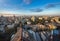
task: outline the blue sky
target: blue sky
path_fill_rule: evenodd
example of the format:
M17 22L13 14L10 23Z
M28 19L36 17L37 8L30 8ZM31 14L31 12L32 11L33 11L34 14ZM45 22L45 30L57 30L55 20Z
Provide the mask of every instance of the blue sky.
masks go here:
M41 15L46 14L50 15L48 14L60 14L60 0L0 0L0 13L4 13L15 14L40 14Z

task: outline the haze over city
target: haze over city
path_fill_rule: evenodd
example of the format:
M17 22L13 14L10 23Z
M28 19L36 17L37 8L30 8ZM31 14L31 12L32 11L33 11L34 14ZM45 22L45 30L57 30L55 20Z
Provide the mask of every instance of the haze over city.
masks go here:
M0 41L60 41L60 0L0 0Z

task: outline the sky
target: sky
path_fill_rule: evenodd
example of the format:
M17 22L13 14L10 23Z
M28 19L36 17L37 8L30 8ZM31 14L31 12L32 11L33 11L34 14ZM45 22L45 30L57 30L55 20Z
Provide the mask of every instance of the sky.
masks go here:
M54 14L56 15L60 15L60 0L0 0L0 13L15 14L20 14L27 15L31 15L29 14L34 15L34 14L37 15L54 15Z

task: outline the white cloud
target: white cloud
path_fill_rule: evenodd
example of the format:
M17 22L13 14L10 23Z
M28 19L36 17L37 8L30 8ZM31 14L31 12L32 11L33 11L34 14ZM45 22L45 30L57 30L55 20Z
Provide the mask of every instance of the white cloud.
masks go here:
M32 0L24 0L22 1L26 4L30 4Z

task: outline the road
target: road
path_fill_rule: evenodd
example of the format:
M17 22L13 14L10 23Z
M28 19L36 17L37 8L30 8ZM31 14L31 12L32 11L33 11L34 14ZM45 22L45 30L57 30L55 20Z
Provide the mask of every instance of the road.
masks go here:
M14 36L11 40L12 41L22 41L22 28L20 26L20 29Z

